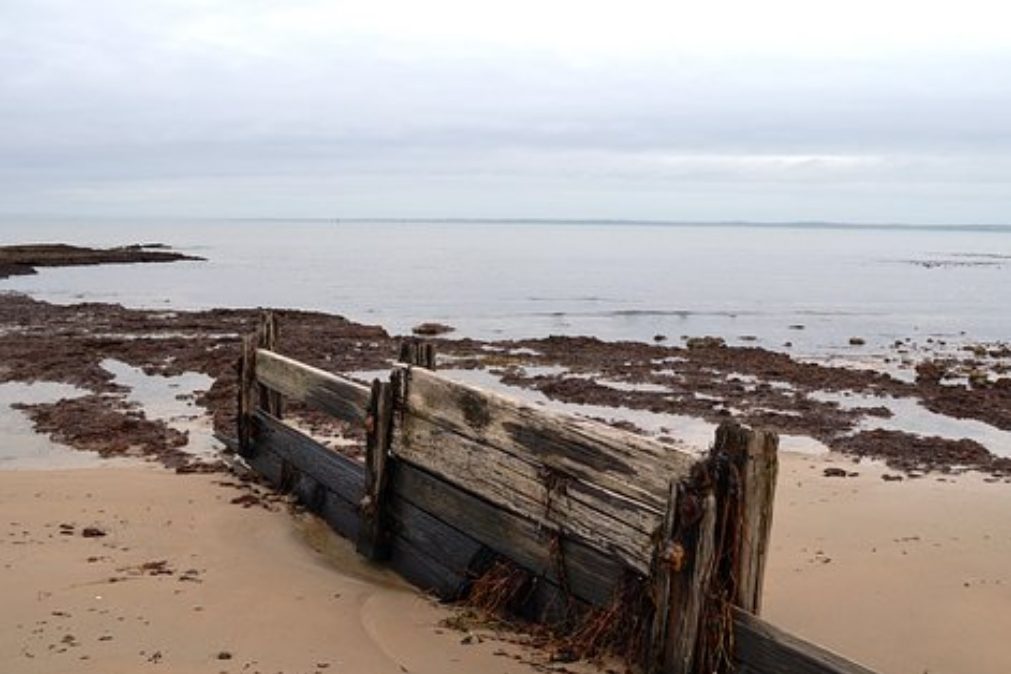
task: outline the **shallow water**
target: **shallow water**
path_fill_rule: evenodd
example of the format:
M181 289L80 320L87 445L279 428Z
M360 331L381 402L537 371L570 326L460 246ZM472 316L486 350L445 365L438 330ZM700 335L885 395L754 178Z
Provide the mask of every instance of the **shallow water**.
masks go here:
M993 454L1003 457L1011 457L1011 432L1002 430L983 422L972 419L959 419L930 411L916 399L853 393L815 392L810 397L823 402L834 402L846 409L883 406L893 413L891 417L863 417L854 432L879 429L899 431L924 436L935 436L954 440L967 439L976 441Z
M36 404L52 403L64 398L73 398L88 394L85 390L66 384L47 382L26 383L9 382L0 384L0 470L54 468L68 468L95 467L109 464L94 452L83 452L53 441L46 435L36 433L31 421L25 412L10 407L13 403Z
M732 342L780 349L789 340L795 353L860 357L905 336L942 336L952 339L996 340L1011 337L1011 316L1004 309L1011 296L1011 257L1011 231L794 228L537 223L409 223L293 221L51 221L0 221L3 242L58 241L96 245L160 241L208 258L207 262L48 269L35 276L0 280L0 289L17 289L60 303L88 299L159 308L205 308L219 306L280 306L332 311L402 333L421 321L436 320L456 326L459 334L482 338L523 337L553 334L593 334L604 338L648 340L661 333L673 344L683 335L720 334ZM867 346L849 346L852 335L867 339Z
M20 383L0 383L0 469L55 469L105 466L135 462L138 457L102 458L95 452L79 450L53 441L46 435L35 432L31 419L23 412L10 406L15 403L35 404L56 402L61 399L80 397L91 392L71 385L52 382ZM141 369L113 359L102 361L102 368L114 375L114 383L128 388L125 401L137 405L149 419L165 421L169 426L188 434L188 442L181 450L202 458L215 458L223 446L214 437L210 417L191 400L194 393L209 388L212 378L199 373L187 373L171 377L145 374Z
M126 398L127 402L139 405L148 419L164 421L167 425L188 434L188 443L179 449L203 458L213 458L223 446L214 438L211 420L203 408L197 406L193 399L194 394L208 390L213 383L213 378L201 373L189 372L174 376L148 375L141 369L114 359L107 359L101 362L102 368L114 375L113 383L129 388Z

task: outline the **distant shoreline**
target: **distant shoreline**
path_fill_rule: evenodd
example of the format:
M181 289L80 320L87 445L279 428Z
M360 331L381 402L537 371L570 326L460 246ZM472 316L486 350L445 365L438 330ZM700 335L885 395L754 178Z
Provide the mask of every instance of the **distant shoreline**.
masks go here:
M637 218L507 217L417 217L263 216L142 215L138 216L77 214L13 214L0 214L0 221L23 221L57 220L89 222L136 222L173 220L183 222L216 222L227 223L260 222L313 223L334 225L347 224L430 224L597 226L661 227L703 229L708 228L741 228L779 230L785 229L812 230L977 232L1011 233L1011 223L903 223L899 222L865 223L813 220L783 221L714 220L696 221L690 220Z

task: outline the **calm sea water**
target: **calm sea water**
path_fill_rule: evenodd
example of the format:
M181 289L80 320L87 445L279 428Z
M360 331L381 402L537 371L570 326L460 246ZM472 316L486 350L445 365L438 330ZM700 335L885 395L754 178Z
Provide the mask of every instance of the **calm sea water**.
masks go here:
M275 306L323 310L404 333L421 321L437 320L457 327L457 334L485 338L590 333L604 338L649 340L655 335L721 335L733 342L752 334L760 345L778 349L788 339L799 353L851 352L849 337L863 336L872 350L899 338L947 337L958 341L1011 339L1011 227L989 230L723 226L672 226L615 224L455 222L451 223L144 220L133 221L9 220L0 221L2 243L59 241L96 246L158 241L207 258L207 262L41 270L40 275L0 281L0 289L19 290L60 304L86 300L117 302L133 307L184 308Z

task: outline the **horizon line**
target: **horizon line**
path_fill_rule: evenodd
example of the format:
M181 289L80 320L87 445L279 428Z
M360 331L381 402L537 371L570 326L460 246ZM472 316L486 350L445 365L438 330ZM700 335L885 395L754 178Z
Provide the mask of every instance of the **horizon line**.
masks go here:
M433 224L497 224L610 225L688 227L730 227L848 229L997 231L1011 230L1011 223L920 223L898 222L865 223L827 220L700 220L621 218L475 217L411 217L273 216L212 216L190 215L126 215L9 213L0 215L0 219L24 218L29 219L108 220L112 221L133 220L202 220L236 222L246 221L261 222L313 222L333 224L346 223Z

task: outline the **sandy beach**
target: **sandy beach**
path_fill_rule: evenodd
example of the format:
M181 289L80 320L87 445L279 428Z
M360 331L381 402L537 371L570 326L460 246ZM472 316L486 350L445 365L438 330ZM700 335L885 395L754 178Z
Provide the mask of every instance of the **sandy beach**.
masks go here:
M880 478L889 472L879 463L856 464L839 456L820 458L781 452L772 548L766 578L763 616L775 624L851 658L883 674L965 672L996 674L1011 671L1011 649L1000 647L1011 628L1011 489L974 472L952 478L935 475L892 483ZM841 467L860 475L849 478L829 478L822 475L825 467Z
M362 562L349 542L335 536L313 516L292 514L283 503L245 508L230 501L249 491L223 475L177 475L155 465L46 471L0 471L0 590L6 601L0 617L0 670L14 672L393 672L527 672L545 668L545 655L484 632L473 635L440 625L457 610L436 604L389 572ZM969 474L942 483L935 478L886 483L882 466L783 453L764 613L774 623L853 658L883 674L957 672L999 674L1011 667L1009 652L994 647L1011 626L1011 582L1006 561L1011 557L1011 490ZM824 467L841 465L860 473L856 478L825 478ZM81 533L91 526L106 535L87 538Z
M133 467L48 471L0 471L0 591L5 603L0 615L0 671L18 673L169 671L191 673L414 672L528 672L544 656L507 642L440 626L440 622L456 614L409 587L390 572L362 563L350 543L333 535L316 518L292 516L285 507L242 507L229 501L245 492L219 483L231 481L220 475L178 475L153 465ZM89 538L81 534L91 526L106 535Z

